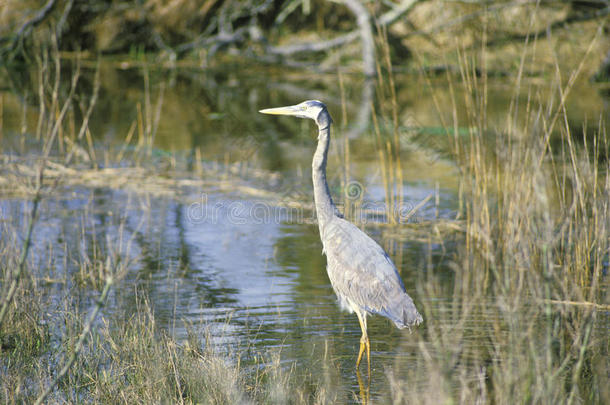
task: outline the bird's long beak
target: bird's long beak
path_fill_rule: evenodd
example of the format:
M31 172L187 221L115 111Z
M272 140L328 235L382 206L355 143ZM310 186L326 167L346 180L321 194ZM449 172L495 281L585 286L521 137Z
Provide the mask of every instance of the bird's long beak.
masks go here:
M259 112L265 114L277 115L281 115L298 116L299 115L301 111L296 105L291 105L293 106L288 106L259 110Z

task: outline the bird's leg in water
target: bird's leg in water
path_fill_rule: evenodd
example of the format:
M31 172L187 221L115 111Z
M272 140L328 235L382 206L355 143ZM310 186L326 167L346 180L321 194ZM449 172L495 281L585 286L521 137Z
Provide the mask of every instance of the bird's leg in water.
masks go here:
M356 369L356 373L359 386L360 392L361 401L362 405L368 405L369 403L370 389L370 375L368 379L367 377L367 382L366 386L364 385L359 369Z
M371 362L370 359L370 341L367 334L366 340L366 344L367 362L369 379L370 381Z
M360 340L360 346L359 353L356 366L358 370L363 353L366 349L367 356L368 374L370 377L370 365L371 367L370 358L370 342L367 333L366 314L361 314L359 311L355 311L358 317L361 329L363 334Z
M359 368L359 365L363 354L365 349L364 337L365 336L361 337L360 344L359 352L357 360L356 367Z

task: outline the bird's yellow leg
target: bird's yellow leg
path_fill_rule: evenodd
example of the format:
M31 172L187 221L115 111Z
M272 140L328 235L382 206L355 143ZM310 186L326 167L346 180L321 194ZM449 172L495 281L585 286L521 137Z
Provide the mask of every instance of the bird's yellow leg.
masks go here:
M358 369L363 354L365 350L365 345L363 341L361 339L360 344L360 346L359 353L357 358L356 367Z
M362 332L362 336L360 340L360 345L359 352L356 364L356 368L358 369L363 354L366 349L367 354L368 370L370 376L370 345L366 330L367 328L365 315L361 315L359 311L355 311L358 317L359 322Z
M370 375L367 381L367 385L365 386L362 379L359 369L356 369L356 373L359 386L360 392L361 401L362 405L368 405L369 403L370 387Z
M367 335L366 337L366 342L365 340L367 358L368 374L370 378L371 365L370 354L370 341Z

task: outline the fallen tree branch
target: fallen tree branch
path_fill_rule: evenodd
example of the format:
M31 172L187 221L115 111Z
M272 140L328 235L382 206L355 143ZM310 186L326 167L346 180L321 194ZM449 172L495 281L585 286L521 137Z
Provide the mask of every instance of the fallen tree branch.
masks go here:
M237 29L232 32L223 31L212 37L200 38L188 43L183 44L175 48L176 53L181 54L192 49L202 47L210 47L210 51L209 56L211 56L217 52L220 48L235 43L242 42L246 39L244 35L248 28L245 26Z
M358 38L359 32L356 30L329 40L309 43L304 43L293 45L278 47L268 47L266 52L276 55L286 56L298 53L309 52L319 52L328 50L333 48L338 47L353 41Z
M333 1L338 1L347 6L356 16L357 24L359 27L359 34L361 38L363 58L363 71L366 76L370 77L374 76L376 72L374 39L370 19L371 21L370 15L364 5L358 0L330 0Z
M74 0L69 0L66 4L66 5L60 19L57 24L55 30L58 40L61 40L61 38L63 31L64 26L71 11L73 6Z
M329 40L310 43L305 43L293 45L277 47L268 47L267 52L271 54L285 56L298 53L311 52L320 52L341 46L354 41L361 35L361 28L342 35ZM410 10L420 0L404 0L397 6L382 15L378 20L379 25L383 27L392 24Z
M48 0L44 7L38 11L34 17L24 23L16 33L12 39L11 44L9 48L11 50L15 49L17 44L21 42L23 38L29 30L42 22L48 15L53 9L56 3L56 0ZM9 38L7 37L0 39L0 42L4 42Z
M44 7L31 19L27 21L22 26L18 31L16 35L19 37L23 36L26 30L37 25L43 21L46 16L50 13L56 4L56 0L48 0Z
M181 54L195 48L204 47L211 47L211 54L215 53L221 47L234 43L243 42L245 38L244 34L253 28L258 28L255 24L257 17L270 9L273 4L273 0L266 0L265 2L248 10L247 14L250 18L249 24L235 29L233 27L233 21L245 16L239 11L230 15L223 13L220 18L214 19L209 25L204 32L192 40L174 47L175 53ZM202 8L207 13L218 0L209 0ZM215 36L210 36L216 28L218 32Z

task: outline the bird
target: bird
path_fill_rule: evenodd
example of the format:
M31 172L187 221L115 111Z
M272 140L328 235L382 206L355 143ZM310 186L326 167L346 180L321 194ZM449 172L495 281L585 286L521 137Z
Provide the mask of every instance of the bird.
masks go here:
M357 315L362 333L356 367L358 371L364 351L366 351L368 370L370 376L370 342L367 332L367 314L376 314L388 318L400 329L409 328L414 325L418 325L424 321L407 292L395 265L380 245L355 225L343 218L332 199L326 177L327 158L330 142L330 129L333 121L325 104L317 100L308 100L295 105L258 110L262 114L283 115L314 120L318 127L317 145L312 161L312 175L316 215L324 254L327 259L327 273L341 308Z

